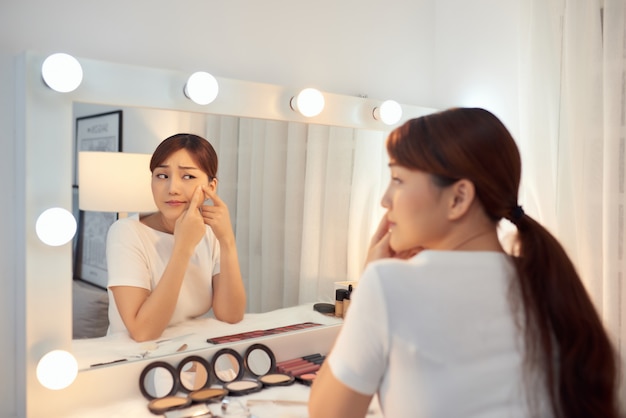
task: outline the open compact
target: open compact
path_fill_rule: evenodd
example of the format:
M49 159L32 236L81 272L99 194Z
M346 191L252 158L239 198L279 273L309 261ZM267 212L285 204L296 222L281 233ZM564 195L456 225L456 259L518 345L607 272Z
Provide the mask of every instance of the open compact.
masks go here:
M197 403L203 402L203 403L219 401L227 394L227 390L220 388L214 388L210 387L212 383L212 377L210 363L202 357L192 355L187 357L181 361L177 368L177 374L180 385L180 389L189 393L188 397L192 402Z
M245 372L244 361L241 355L235 350L228 348L224 348L216 352L213 358L213 369L216 379L223 384L223 388L227 390L229 395L234 396L241 396L260 391L263 387L261 383L256 380L244 379L243 378Z
M191 355L185 358L175 367L163 361L156 361L145 367L140 376L139 383L141 393L149 400L148 409L153 413L159 415L183 414L188 412L187 406L192 409L214 402L228 402L227 396L242 396L257 392L266 387L292 385L296 379L294 374L281 369L281 364L277 364L274 353L268 346L261 344L251 344L243 356L232 348L222 348L216 352L211 361L196 355ZM297 359L297 368L289 371L300 370L304 358ZM292 364L292 360L283 363ZM307 365L314 364L307 361Z
M264 387L279 386L286 386L294 383L294 377L284 373L278 373L276 370L276 360L272 351L266 345L260 344L252 344L246 351L244 357L244 365L247 371L259 381Z
M211 368L209 362L200 356L189 356L182 360L176 368L168 363L159 361L151 363L142 371L139 381L141 393L149 400L148 408L153 414L162 415L168 412L181 410L194 403L220 402L229 392L222 388L212 388ZM180 392L188 392L187 396L176 395Z
M190 405L192 400L187 397L175 396L179 388L178 383L179 381L176 374L176 369L168 363L164 362L155 362L150 364L142 371L139 381L140 388L142 395L151 401L148 404L148 409L154 414L161 415L169 411L186 407Z

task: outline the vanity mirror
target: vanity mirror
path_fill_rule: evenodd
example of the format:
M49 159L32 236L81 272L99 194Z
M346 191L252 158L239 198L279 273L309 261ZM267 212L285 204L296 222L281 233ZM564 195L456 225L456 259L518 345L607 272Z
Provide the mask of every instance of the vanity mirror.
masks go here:
M71 350L71 245L51 247L41 242L35 232L35 221L42 212L51 207L59 207L70 210L72 206L72 152L73 102L127 107L166 109L306 124L313 123L317 126L339 126L345 128L358 128L369 145L374 144L391 128L372 118L373 108L380 104L379 100L326 94L326 108L320 115L310 120L292 110L289 105L290 98L298 91L292 88L218 78L221 93L214 102L206 106L197 105L184 97L183 90L188 74L184 72L131 66L78 58L84 73L83 84L73 92L62 94L47 88L41 80L41 66L46 56L34 53L25 53L19 58L17 67L18 85L16 115L18 131L17 158L18 222L24 225L17 238L17 245L23 248L23 270L17 274L25 279L18 286L19 298L25 301L25 313L18 321L18 329L23 330L17 349L25 366L24 384L27 388L26 407L29 416L46 415L52 406L64 404L64 395L44 389L38 382L35 371L37 363L44 354L54 349ZM342 161L334 161L334 147L350 146L354 144L328 138L309 151L306 157L327 161L340 168ZM357 212L377 204L382 186L371 187L373 193L359 202L346 202L340 194L335 204L352 205ZM371 164L387 165L385 160L372 158L345 175L362 177L371 182ZM99 378L117 381L116 374L139 368L129 365L110 367L98 374ZM304 301L316 294L318 282L305 280L304 285L294 291ZM360 219L353 228L360 233L353 242L367 243L369 236L367 220ZM433 109L403 105L404 119L430 113ZM306 266L306 270L324 274L323 267L337 261L331 258L321 259L313 265ZM324 195L324 183L318 184L319 179L310 178L314 193L311 199ZM305 230L305 240L320 240L319 230ZM332 211L316 209L312 215L323 223L325 214ZM346 254L331 247L329 258L334 252L345 264ZM258 249L265 244L256 237L247 237ZM337 247L349 247L345 239L336 243ZM258 260L258 254L251 253L250 261ZM330 183L337 180L326 177L324 181ZM277 258L285 258L285 254L273 254ZM354 248L354 254L362 252L361 248ZM250 288L247 292L255 293L258 289ZM259 263L250 270L262 268ZM270 292L283 292L279 287ZM364 151L357 146L355 153ZM357 261L354 269L361 269Z

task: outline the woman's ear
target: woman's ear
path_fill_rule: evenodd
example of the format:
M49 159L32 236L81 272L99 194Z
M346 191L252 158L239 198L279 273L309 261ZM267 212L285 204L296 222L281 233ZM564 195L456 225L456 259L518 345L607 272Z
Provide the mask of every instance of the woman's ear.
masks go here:
M214 192L216 191L217 187L218 181L216 177L215 177L210 180L208 185L210 189Z
M450 220L457 220L466 214L470 208L475 198L475 188L473 182L467 179L462 179L450 186L451 197L450 198L449 214L448 216Z

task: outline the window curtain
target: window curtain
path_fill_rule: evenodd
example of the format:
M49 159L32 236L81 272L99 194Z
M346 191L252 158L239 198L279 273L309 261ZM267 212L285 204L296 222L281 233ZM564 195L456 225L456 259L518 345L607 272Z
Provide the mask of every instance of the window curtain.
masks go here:
M555 0L533 0L522 3L520 59L520 109L521 114L520 145L524 166L522 203L526 211L544 224L559 239L574 262L622 358L622 369L626 372L626 261L624 235L626 198L624 194L626 134L626 0L585 1ZM626 402L625 391L621 389L622 401Z
M379 202L389 177L385 147L386 132L289 122L209 115L207 122L207 137L217 150L219 159L218 176L218 194L228 205L235 232L243 279L247 290L247 312L262 312L309 302L334 302L334 282L358 279L363 267L370 237L384 212Z

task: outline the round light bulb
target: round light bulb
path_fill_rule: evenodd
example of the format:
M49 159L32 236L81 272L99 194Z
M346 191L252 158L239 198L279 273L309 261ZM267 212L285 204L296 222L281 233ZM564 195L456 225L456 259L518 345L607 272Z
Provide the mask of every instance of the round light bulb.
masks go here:
M81 84L83 77L83 73L82 68L77 59L70 55L63 53L57 53L49 56L45 59L42 65L42 76L46 84L53 90L64 93L73 91Z
M76 232L77 226L76 220L70 212L62 208L57 208L46 209L38 218L36 222L36 233L40 240L46 244L52 246L60 246L65 244L73 238Z
M44 355L40 360L36 369L37 380L45 387L52 390L59 390L68 387L76 378L78 371L78 365L76 360L72 354L63 350L53 350Z
M219 88L216 78L207 72L194 72L189 78L184 88L184 92L187 97L196 103L202 105L208 104L214 101L218 94Z
M384 123L388 125L392 125L397 123L401 119L402 115L402 109L400 105L396 101L392 100L386 100L381 104L379 108L375 108L374 113L374 117L380 120Z
M311 117L319 115L324 107L325 103L323 94L319 90L312 88L303 89L297 96L291 99L291 105L293 109L299 111L304 117Z

